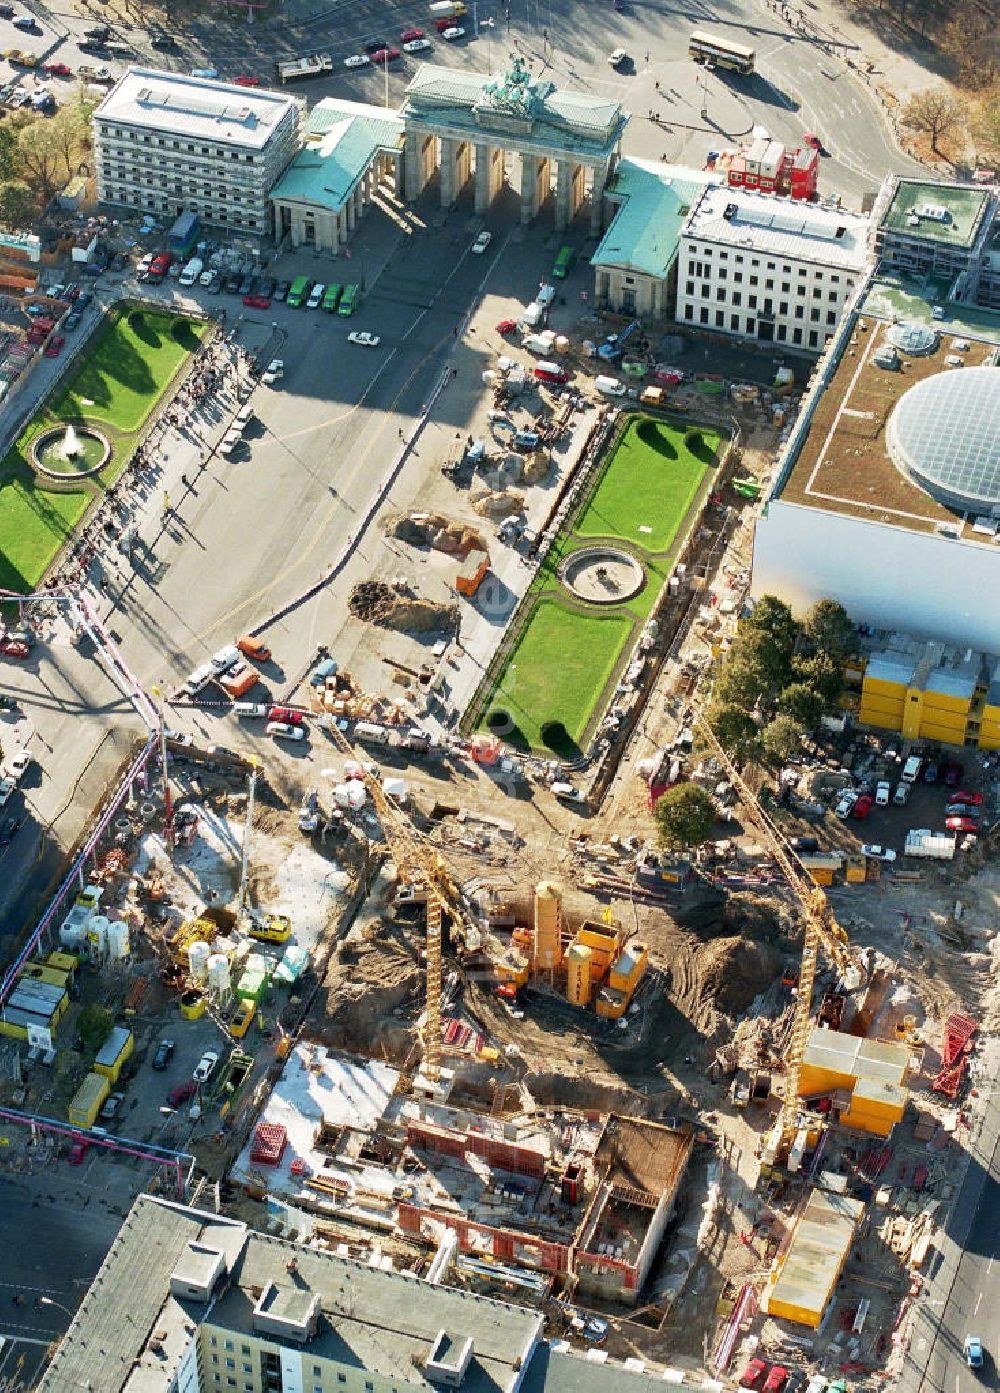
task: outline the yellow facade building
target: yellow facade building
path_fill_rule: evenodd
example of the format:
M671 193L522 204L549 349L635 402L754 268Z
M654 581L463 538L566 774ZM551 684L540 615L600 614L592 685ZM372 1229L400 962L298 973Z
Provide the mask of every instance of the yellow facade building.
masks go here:
M892 646L872 653L863 664L858 720L863 724L899 733L903 740L925 740L958 747L1000 748L1000 680L994 679L994 671L1000 671L1000 662L968 649L953 649L939 642L928 642L897 635L892 639Z
M906 1044L861 1038L843 1032L814 1027L804 1052L799 1076L799 1095L806 1099L837 1094L846 1095L847 1107L839 1112L841 1124L882 1137L888 1136L894 1125L902 1119L908 1097L905 1082L909 1066L910 1050Z

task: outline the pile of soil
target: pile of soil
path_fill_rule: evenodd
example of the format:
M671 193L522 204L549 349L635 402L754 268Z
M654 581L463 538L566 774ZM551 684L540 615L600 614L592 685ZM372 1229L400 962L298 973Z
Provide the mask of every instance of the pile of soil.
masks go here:
M393 1015L408 997L417 998L422 988L422 977L419 966L405 949L383 939L377 943L353 943L351 952L343 959L334 957L314 1001L306 1026L307 1036L333 1047L360 1051L377 1058L402 1059L407 1053L412 1034L403 1020Z
M549 452L545 450L535 450L523 460L523 479L526 484L533 485L540 483L547 476L550 466Z
M674 918L679 926L696 934L703 940L732 935L772 942L782 934L783 926L773 901L756 897L751 893L728 894L724 891L706 887L699 893L686 896L683 904L675 911Z
M774 945L740 936L716 938L699 946L694 953L693 969L703 996L709 996L718 1010L730 1016L738 1015L746 1010L757 995L763 992L772 984L780 969L783 958Z
M428 547L463 559L473 548L485 548L485 542L479 533L459 522L433 512L401 516L390 525L390 533L398 539L414 547Z
M353 588L348 598L349 610L354 617L397 631L410 632L453 632L457 623L457 606L401 595L382 581L369 580L360 582Z
M473 508L481 517L499 518L514 514L520 514L524 508L524 498L522 494L511 491L498 492L490 490L480 490L470 495L470 501Z

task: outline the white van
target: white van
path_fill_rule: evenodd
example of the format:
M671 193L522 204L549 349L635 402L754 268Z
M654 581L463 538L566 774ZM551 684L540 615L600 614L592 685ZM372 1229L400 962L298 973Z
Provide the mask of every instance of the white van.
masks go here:
M235 701L232 706L232 714L239 718L264 718L267 714L269 708L267 704L242 701Z
M186 287L193 286L198 279L204 269L204 264L202 260L196 257L190 260L185 266L179 277L179 285Z
M624 396L626 391L625 385L617 379L599 374L594 381L595 388L602 394L617 397Z
M909 784L916 782L920 774L923 762L921 757L913 755L909 757L906 761L901 777L903 782Z
M195 669L184 684L182 689L184 693L190 696L194 696L216 677L217 673L216 668L210 663L206 663Z

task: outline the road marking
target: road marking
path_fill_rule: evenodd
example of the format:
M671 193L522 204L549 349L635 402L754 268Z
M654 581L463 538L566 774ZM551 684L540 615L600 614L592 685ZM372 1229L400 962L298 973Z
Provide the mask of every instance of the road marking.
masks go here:
M987 1274L989 1274L992 1270L994 1259L991 1257L989 1260L987 1268Z
M977 1298L976 1304L974 1310L974 1315L978 1313L982 1299L982 1295L981 1291Z

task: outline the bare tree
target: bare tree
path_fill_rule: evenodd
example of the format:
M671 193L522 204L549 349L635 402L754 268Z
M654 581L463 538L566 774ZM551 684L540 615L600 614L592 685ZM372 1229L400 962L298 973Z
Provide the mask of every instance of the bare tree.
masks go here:
M961 130L965 116L965 106L945 86L923 90L913 95L903 108L901 118L904 124L914 130L924 132L930 136L931 150L940 155L939 140Z
M980 104L973 127L974 133L983 144L987 153L993 158L1000 157L1000 82L989 91L985 93Z

